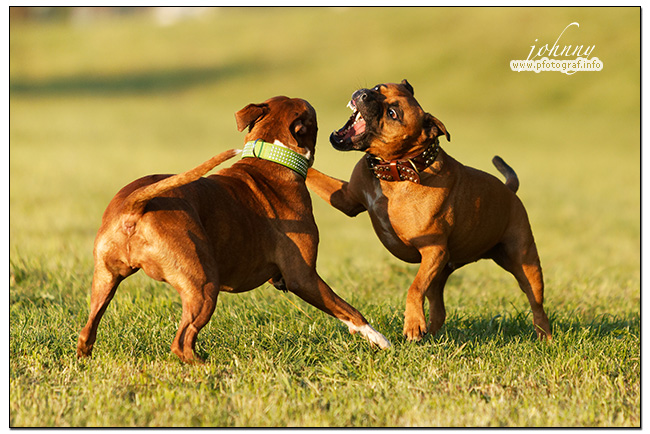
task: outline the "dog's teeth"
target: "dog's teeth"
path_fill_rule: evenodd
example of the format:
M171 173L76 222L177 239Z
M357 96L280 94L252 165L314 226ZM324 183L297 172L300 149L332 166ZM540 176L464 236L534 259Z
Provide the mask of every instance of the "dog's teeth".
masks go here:
M352 100L350 100L347 105L347 107L354 111L355 109L354 105L353 104Z
M360 112L356 111L358 112L356 112L355 123L359 120L361 116Z

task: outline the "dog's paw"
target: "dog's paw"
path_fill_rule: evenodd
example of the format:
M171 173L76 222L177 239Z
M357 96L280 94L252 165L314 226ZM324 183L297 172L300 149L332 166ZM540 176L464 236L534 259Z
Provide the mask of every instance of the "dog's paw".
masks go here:
M78 342L77 351L77 358L81 359L82 358L90 357L92 354L93 344L87 345L85 339L84 339L80 337Z
M191 349L182 350L178 347L172 347L172 353L179 357L182 362L192 365L200 365L205 363L205 360L202 358Z
M403 335L410 341L420 341L425 334L427 330L426 325L424 318L418 319L412 319L406 318L404 327L403 331Z
M369 340L373 344L379 346L382 350L387 349L391 347L391 343L387 338L372 327L368 323L362 327L361 334Z
M376 345L383 349L387 349L392 346L389 340L383 335L376 330L371 326L369 324L365 324L361 326L356 326L350 322L346 321L343 321L348 327L350 333L353 334L359 333L365 338L369 340L372 345Z
M92 346L88 347L90 348L86 348L78 347L77 350L77 358L80 359L86 358L91 356L92 354Z

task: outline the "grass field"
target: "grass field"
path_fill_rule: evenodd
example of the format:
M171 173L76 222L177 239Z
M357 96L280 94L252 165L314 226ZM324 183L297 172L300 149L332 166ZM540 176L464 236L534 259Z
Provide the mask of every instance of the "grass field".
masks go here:
M239 9L235 7L163 28L147 15L106 18L90 23L12 22L10 32L9 422L11 427L144 426L403 426L640 427L640 12L639 8L517 9L487 8ZM88 315L93 240L105 207L118 188L144 174L181 172L228 148L243 145L243 135L235 130L234 111L280 93L309 100L318 112L320 130L315 167L346 179L360 154L333 151L326 137L350 115L344 104L356 88L405 78L409 79L422 106L444 122L453 138L444 148L461 162L497 174L489 161L497 153L516 169L522 183L518 194L526 204L544 267L547 309L555 337L549 345L535 341L528 304L512 277L490 262L479 262L453 274L445 290L448 319L439 334L412 345L401 337L406 291L418 268L391 257L375 237L366 214L351 220L314 196L314 208L321 235L318 269L325 280L394 343L389 351L377 351L338 322L294 297L267 286L241 295L222 294L212 320L199 335L198 352L208 360L203 366L186 366L168 351L182 312L175 290L140 273L122 283L100 326L92 360L76 360L76 339ZM581 25L566 32L560 44L595 44L593 54L605 63L602 71L567 75L557 72L512 72L509 60L526 58L532 44L553 43L568 23Z

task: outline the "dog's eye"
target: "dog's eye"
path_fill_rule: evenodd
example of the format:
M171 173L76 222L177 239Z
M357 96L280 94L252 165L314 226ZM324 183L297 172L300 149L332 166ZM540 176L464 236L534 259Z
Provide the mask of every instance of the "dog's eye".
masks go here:
M373 90L374 91L378 92L380 89L380 85L378 85L374 87Z
M398 114L393 108L389 108L387 112L388 114L391 118L396 120L398 118Z

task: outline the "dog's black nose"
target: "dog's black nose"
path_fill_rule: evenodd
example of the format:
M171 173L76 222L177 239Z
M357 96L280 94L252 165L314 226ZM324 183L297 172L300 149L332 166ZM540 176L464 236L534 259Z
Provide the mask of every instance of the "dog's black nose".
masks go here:
M366 100L370 91L367 89L360 89L353 93L352 98L355 101L362 101Z

